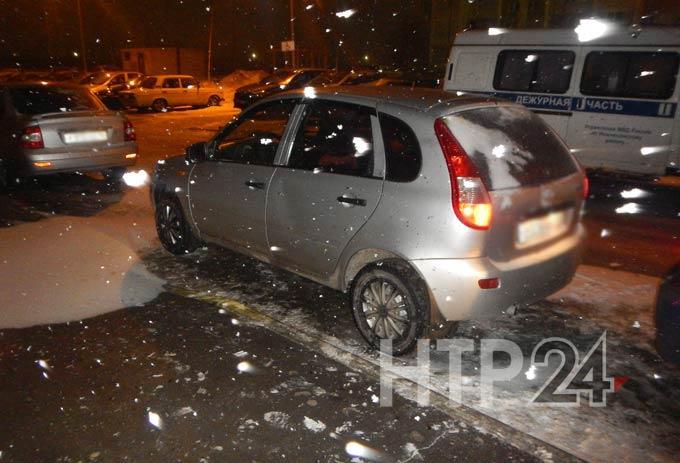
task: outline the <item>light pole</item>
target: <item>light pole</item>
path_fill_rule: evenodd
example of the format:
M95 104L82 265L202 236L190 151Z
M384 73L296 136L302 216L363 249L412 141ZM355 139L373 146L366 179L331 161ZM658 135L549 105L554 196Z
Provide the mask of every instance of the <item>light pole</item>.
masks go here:
M295 68L297 67L296 60L296 54L295 33L294 20L295 22L294 11L294 0L290 0L289 4L290 12L290 30L291 40L293 44L293 49L291 50L292 56L292 67Z
M214 7L215 9L214 3L211 3L210 10L209 32L208 49L208 63L207 78L210 83L211 80L212 56L213 31L214 17Z
M83 22L82 17L81 4L80 0L76 0L77 13L78 17L80 37L81 54L82 58L83 70L87 74L87 63L86 48L85 43Z

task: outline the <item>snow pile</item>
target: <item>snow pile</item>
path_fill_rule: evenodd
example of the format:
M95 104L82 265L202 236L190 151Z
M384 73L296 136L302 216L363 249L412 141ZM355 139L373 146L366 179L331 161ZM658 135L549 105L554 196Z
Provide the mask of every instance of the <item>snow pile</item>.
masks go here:
M149 208L148 192L144 190L130 190L121 202L92 217L78 217L60 216L0 229L0 281L12 283L0 285L0 328L14 328L79 320L122 308L144 304L162 292L164 281L148 272L140 262L139 251L150 247L156 240L152 214ZM144 207L134 207L144 201ZM132 207L131 197L137 203Z

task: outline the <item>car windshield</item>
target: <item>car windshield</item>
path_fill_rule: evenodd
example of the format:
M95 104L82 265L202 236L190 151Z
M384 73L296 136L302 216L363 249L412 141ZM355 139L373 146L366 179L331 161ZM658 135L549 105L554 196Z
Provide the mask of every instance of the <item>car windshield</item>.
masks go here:
M90 92L84 89L78 88L42 87L37 86L35 87L29 87L13 88L9 91L12 102L17 111L22 114L33 115L51 113L96 110L100 109L100 105Z
M375 81L380 78L380 74L376 73L353 73L344 80L342 84L345 85L358 85Z
M290 80L295 74L289 71L278 71L273 74L265 78L261 81L261 85L283 84Z
M157 78L155 77L150 76L143 79L140 85L141 88L150 89L154 88L157 82Z
M105 72L98 72L89 74L79 82L82 84L86 84L99 85L104 83L111 78L111 73Z
M316 77L309 82L308 85L314 87L331 85L339 83L349 73L345 72L334 71L323 73Z

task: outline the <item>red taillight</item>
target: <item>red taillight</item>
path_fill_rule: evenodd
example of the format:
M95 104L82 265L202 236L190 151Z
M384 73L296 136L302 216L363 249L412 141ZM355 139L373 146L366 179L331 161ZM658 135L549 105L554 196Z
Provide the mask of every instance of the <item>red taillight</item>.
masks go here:
M589 180L585 172L582 181L582 189L583 199L587 199L589 195Z
M435 123L435 132L443 152L449 172L452 188L452 199L454 211L461 222L471 228L484 230L490 227L492 219L492 206L489 196L476 168L442 119L438 119Z
M500 279L498 278L488 278L486 279L482 279L478 280L478 284L481 289L496 289L500 287Z
M30 126L24 128L22 132L20 146L26 149L40 149L44 148L44 144L41 130L39 126Z
M124 141L137 141L136 134L134 127L131 122L126 120L124 123Z

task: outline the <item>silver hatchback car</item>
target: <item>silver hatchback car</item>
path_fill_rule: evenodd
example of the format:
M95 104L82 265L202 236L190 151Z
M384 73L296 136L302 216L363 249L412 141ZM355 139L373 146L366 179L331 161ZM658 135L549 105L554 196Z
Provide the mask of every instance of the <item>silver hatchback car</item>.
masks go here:
M579 262L583 233L579 218L587 185L584 173L563 143L541 119L521 106L493 99L456 95L436 90L341 87L330 90L312 89L270 97L245 111L210 141L189 146L186 156L161 160L154 173L152 188L158 234L165 249L176 254L191 252L202 242L215 243L281 267L322 284L348 293L354 318L363 337L376 348L384 338L393 339L393 352L400 355L414 348L417 338L445 332L459 320L496 316L514 305L540 300L569 283Z
M0 87L0 188L10 177L30 176L63 172L88 171L100 170L105 176L116 180L123 176L127 166L136 164L138 154L135 130L129 120L121 113L109 111L89 90L74 86L45 83L8 84Z

